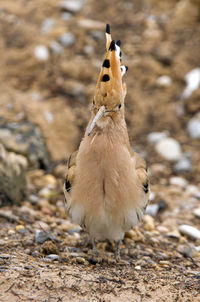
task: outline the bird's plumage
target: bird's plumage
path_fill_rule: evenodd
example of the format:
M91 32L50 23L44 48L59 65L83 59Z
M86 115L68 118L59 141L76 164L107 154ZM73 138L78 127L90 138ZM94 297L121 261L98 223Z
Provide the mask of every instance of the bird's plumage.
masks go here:
M121 58L120 41L115 42L111 37L110 32L110 26L106 27L106 55L102 65L94 97L91 118L82 141L78 150L71 155L68 161L68 169L64 187L64 191L66 199L67 209L73 221L81 225L94 239L116 241L123 239L124 233L139 222L144 214L148 199L149 192L147 170L145 161L135 152L131 149L124 117L124 100L126 93L126 85L122 83L122 77L128 69L121 64Z

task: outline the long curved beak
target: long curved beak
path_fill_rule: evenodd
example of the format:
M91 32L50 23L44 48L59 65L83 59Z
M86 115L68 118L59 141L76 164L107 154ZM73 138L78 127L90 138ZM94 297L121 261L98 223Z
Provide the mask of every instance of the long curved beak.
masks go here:
M91 124L88 132L88 136L90 135L97 122L103 115L105 111L105 107L104 105L100 107Z

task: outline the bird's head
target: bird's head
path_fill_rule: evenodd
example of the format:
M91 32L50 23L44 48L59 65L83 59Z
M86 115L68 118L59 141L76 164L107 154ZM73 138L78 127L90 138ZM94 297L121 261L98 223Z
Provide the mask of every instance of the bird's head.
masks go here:
M121 64L121 58L120 41L115 42L111 37L110 31L110 27L107 23L106 30L106 55L102 65L93 101L92 108L94 118L91 123L88 133L89 136L96 125L101 127L109 122L110 119L114 120L118 115L123 115L124 111L124 101L126 94L126 84L122 82L122 77L126 72L128 68Z

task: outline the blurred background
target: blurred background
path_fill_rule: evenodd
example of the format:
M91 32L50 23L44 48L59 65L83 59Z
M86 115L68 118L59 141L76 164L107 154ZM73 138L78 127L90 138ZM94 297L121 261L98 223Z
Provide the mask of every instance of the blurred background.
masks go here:
M66 163L70 153L77 149L90 116L89 105L92 99L105 52L105 24L110 23L113 39L122 41L122 62L130 68L124 78L127 85L126 108L126 119L132 147L144 157L148 163L152 193L150 197L151 201L143 221L140 225L126 234L126 238L122 246L122 257L135 267L134 273L137 278L130 281L143 289L145 284L150 284L153 292L160 277L166 286L165 296L157 291L159 301L175 301L182 290L181 301L194 301L199 292L200 228L200 29L200 0L111 0L14 0L0 0L0 251L2 255L0 261L2 277L0 283L3 289L0 295L0 301L16 301L11 290L18 281L25 297L30 297L34 288L33 299L38 291L37 282L31 280L30 276L37 276L48 261L48 268L42 278L47 281L54 272L56 281L59 275L51 262L61 263L63 277L66 269L73 277L74 263L78 263L78 271L86 266L96 264L90 260L89 252L90 246L84 244L83 240L88 238L77 225L73 225L66 213L62 188L66 172ZM71 292L92 292L88 282L84 282L83 274L79 280L76 273ZM120 276L127 282L116 282L124 288L133 272L127 273L128 265L123 276L117 267L111 271L110 282ZM94 281L95 294L101 302L103 288L109 284ZM59 293L66 295L64 281L71 277L67 276L58 280ZM47 287L41 279L38 283L44 290L40 293L45 301L51 285ZM113 253L114 249L106 243L99 243L98 248ZM111 284L111 292L116 291L114 299L123 293ZM174 292L178 293L176 299L168 297ZM95 276L91 270L91 280L97 280ZM10 285L6 275L9 269ZM23 268L22 263L28 266ZM150 286L147 292L151 292Z

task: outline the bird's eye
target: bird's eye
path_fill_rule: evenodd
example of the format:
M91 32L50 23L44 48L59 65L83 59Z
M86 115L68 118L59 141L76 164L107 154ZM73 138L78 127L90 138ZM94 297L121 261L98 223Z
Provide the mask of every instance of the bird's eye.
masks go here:
M122 105L121 106L121 102L118 106L118 109L120 109Z

